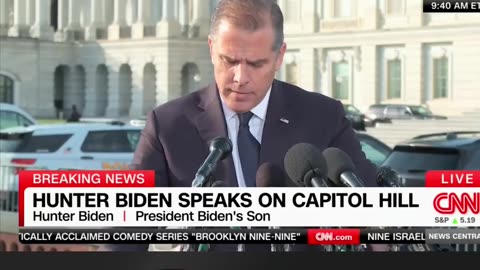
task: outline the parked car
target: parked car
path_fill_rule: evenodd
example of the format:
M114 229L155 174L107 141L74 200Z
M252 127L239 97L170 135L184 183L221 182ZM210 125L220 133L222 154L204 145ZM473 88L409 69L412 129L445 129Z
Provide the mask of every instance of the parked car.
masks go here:
M359 109L352 105L348 104L343 104L346 115L347 118L351 121L352 125L352 126L355 130L364 131L366 130L366 126L372 126L372 122L370 118L366 117Z
M40 169L56 170L77 169L122 169L127 168L133 158L133 153L139 140L142 127L117 124L88 124L77 123L73 124L45 125L39 125L21 128L13 128L0 131L0 142L10 144L0 144L3 148L1 157L2 165L25 165Z
M128 118L80 118L79 122L82 123L95 123L100 124L98 123L108 124L121 125L128 124L134 126L140 126L144 127L146 123L146 118L144 115L143 117L135 118L132 119Z
M443 120L448 118L446 116L434 115L427 107L419 105L408 105L386 104L376 104L370 106L367 115L369 117L376 123L381 123L388 122L393 119L426 119Z
M366 133L361 132L357 132L357 136L360 142L363 151L368 159L378 167L380 167L388 156L389 156L392 151L390 147L381 141L374 137Z
M107 170L128 169L133 158L133 154L140 137L141 127L116 124L89 124L78 123L74 124L40 125L25 127L10 128L0 131L0 149L1 153L0 160L0 176L0 210L17 211L18 171L27 169L44 170Z
M421 187L425 186L425 172L432 170L480 170L480 132L455 132L421 135L396 145L391 153L382 165L389 166L398 172L402 181L401 185L407 187Z
M139 118L132 119L129 121L130 125L137 126L139 126L144 127L146 124L147 119L146 116L141 116L143 117L137 117Z
M36 120L28 113L19 107L15 105L7 103L0 103L0 130L13 127L21 127L33 125L37 124Z

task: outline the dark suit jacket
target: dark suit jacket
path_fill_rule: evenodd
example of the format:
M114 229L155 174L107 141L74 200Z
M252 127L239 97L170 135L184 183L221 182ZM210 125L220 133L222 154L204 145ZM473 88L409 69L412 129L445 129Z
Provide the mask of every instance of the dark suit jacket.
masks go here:
M160 106L150 112L134 156L133 165L134 169L155 170L156 174L156 186L161 187L190 187L197 170L209 153L208 149L210 141L217 136L227 137L227 129L216 84L212 84L208 87ZM340 102L320 94L306 91L300 88L280 81L274 80L272 87L262 138L260 158L260 163L269 162L284 169L283 160L287 151L295 144L304 142L313 144L321 151L329 147L337 147L346 152L354 162L357 169L356 174L369 186L376 186L375 178L376 168L365 156ZM233 187L238 186L232 157L228 157L219 164L216 179L224 181L227 186ZM284 123L279 119L287 119L289 123Z

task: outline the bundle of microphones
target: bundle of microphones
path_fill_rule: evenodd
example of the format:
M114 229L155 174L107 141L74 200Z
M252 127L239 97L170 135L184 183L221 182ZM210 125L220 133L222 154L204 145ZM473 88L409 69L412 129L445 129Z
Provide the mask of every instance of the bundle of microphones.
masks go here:
M285 187L289 186L308 187L365 187L364 182L354 173L356 169L354 164L350 157L343 151L337 148L327 148L323 152L313 145L306 143L300 143L291 147L287 152L284 159L284 165L285 171L273 164L268 162L261 164L257 170L256 179L256 187ZM197 172L195 178L192 183L192 187L221 187L226 185L221 181L216 181L213 176L217 168L218 163L230 155L232 150L232 144L228 138L220 137L213 139L210 145L210 153ZM389 167L382 167L378 169L377 178L377 185L385 187L399 187L399 178L397 173ZM337 245L323 247L325 251L363 251L367 249L365 245L355 246L341 246ZM208 245L186 245L181 249L185 251L204 251L208 250ZM292 251L292 245L288 244L283 245L275 244L271 244L271 251ZM244 245L238 245L238 251L244 251Z

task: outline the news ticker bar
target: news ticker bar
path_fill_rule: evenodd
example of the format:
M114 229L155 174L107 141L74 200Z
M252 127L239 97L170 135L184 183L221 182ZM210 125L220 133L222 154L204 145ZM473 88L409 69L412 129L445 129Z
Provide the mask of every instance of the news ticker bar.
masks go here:
M137 244L141 243L158 244L256 244L297 244L320 245L348 245L371 244L480 244L480 228L470 229L429 229L425 228L395 229L360 229L356 228L348 229L303 229L299 228L279 229L229 229L207 228L175 229L152 229L148 228L136 229L121 229L117 228L107 229L43 229L19 228L19 241L24 244Z

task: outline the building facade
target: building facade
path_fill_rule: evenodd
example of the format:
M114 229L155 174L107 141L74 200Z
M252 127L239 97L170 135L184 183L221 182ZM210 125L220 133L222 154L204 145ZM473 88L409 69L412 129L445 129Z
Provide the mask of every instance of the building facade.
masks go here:
M186 94L213 81L213 72L207 44L210 15L218 0L0 0L0 100L21 106L37 117L47 118L58 116L59 111L69 112L72 105L76 105L85 117L140 117L156 106ZM422 12L422 0L277 0L284 12L286 40L288 49L282 69L277 74L278 78L312 91L319 92L354 105L363 110L376 103L399 103L426 104L437 114L454 115L480 107L479 71L480 61L480 15L460 13L430 14Z

